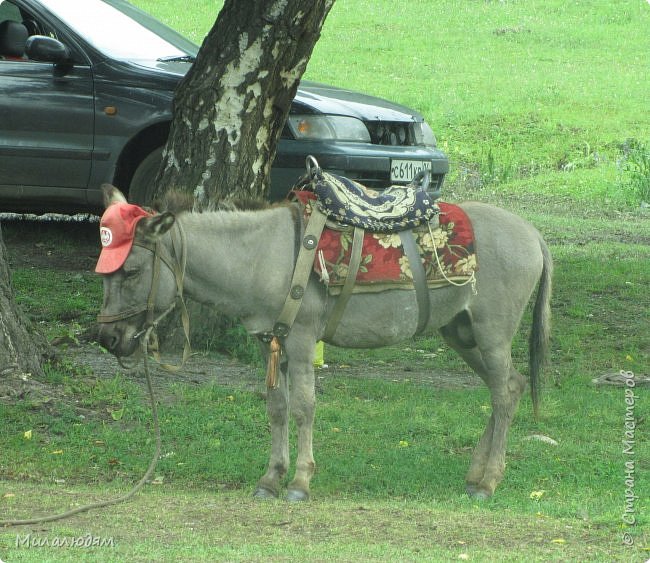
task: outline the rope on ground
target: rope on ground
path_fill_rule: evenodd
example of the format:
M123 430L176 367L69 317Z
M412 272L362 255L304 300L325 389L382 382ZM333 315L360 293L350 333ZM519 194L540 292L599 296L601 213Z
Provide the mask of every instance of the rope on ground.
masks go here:
M143 346L144 368L151 405L156 444L154 455L145 474L135 486L127 493L119 497L105 501L88 504L62 513L29 519L19 520L0 520L0 527L4 527L36 524L55 521L65 519L77 514L113 505L127 501L137 493L151 477L154 471L160 456L161 448L161 434L154 392L148 366L147 355L147 343L149 339L149 334L153 327L151 327L145 334L141 341Z

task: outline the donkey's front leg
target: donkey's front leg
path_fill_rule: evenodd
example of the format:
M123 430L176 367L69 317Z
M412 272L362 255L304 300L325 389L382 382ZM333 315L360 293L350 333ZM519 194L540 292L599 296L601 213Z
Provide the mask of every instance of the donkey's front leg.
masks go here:
M315 407L315 383L313 362L314 352L314 343L310 343L296 354L290 355L289 368L289 373L291 380L291 397L290 404L291 412L297 427L297 448L296 469L294 478L288 486L287 501L304 501L309 500L311 479L315 471L312 442Z
M271 427L272 444L268 468L264 476L259 481L253 495L257 498L278 498L280 491L280 482L287 473L289 465L288 418L288 404L289 396L287 375L281 370L278 389L267 389L267 411Z

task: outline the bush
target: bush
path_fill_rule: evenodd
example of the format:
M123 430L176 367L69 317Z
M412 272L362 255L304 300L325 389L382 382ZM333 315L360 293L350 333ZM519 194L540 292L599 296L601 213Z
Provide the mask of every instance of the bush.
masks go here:
M621 198L628 204L637 205L644 203L650 203L650 143L647 144L635 139L628 139L623 145L621 150L622 154L619 160L619 167L620 177L618 187Z

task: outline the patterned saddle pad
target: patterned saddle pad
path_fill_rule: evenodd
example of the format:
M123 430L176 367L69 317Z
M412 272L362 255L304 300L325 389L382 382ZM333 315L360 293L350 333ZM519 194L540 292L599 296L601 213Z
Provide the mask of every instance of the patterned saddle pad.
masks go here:
M439 211L432 195L414 185L392 186L379 193L369 189L353 180L317 169L315 173L302 179L293 190L300 191L311 191L317 196L316 205L328 218L342 224L360 227L370 232L392 233L415 228L421 225L426 225Z
M438 221L412 230L421 257L429 288L444 287L451 282L463 283L471 278L478 269L473 228L469 218L461 207L440 201ZM354 288L355 293L380 291L398 288L413 289L413 275L398 233L378 233L366 231L362 248L361 261ZM353 228L332 228L326 227L321 234L313 269L328 287L330 293L335 295L339 293L347 277L352 247ZM311 215L311 205L317 205L314 193L302 191L294 193L298 201L305 205L305 215Z

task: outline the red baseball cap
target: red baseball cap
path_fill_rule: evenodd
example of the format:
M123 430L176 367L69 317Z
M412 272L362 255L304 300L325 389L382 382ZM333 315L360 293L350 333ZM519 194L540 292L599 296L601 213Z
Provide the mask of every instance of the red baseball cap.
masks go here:
M95 270L97 273L108 274L118 270L124 263L132 247L136 226L139 220L152 215L137 205L119 202L110 205L103 214L100 223L100 237L102 248Z

